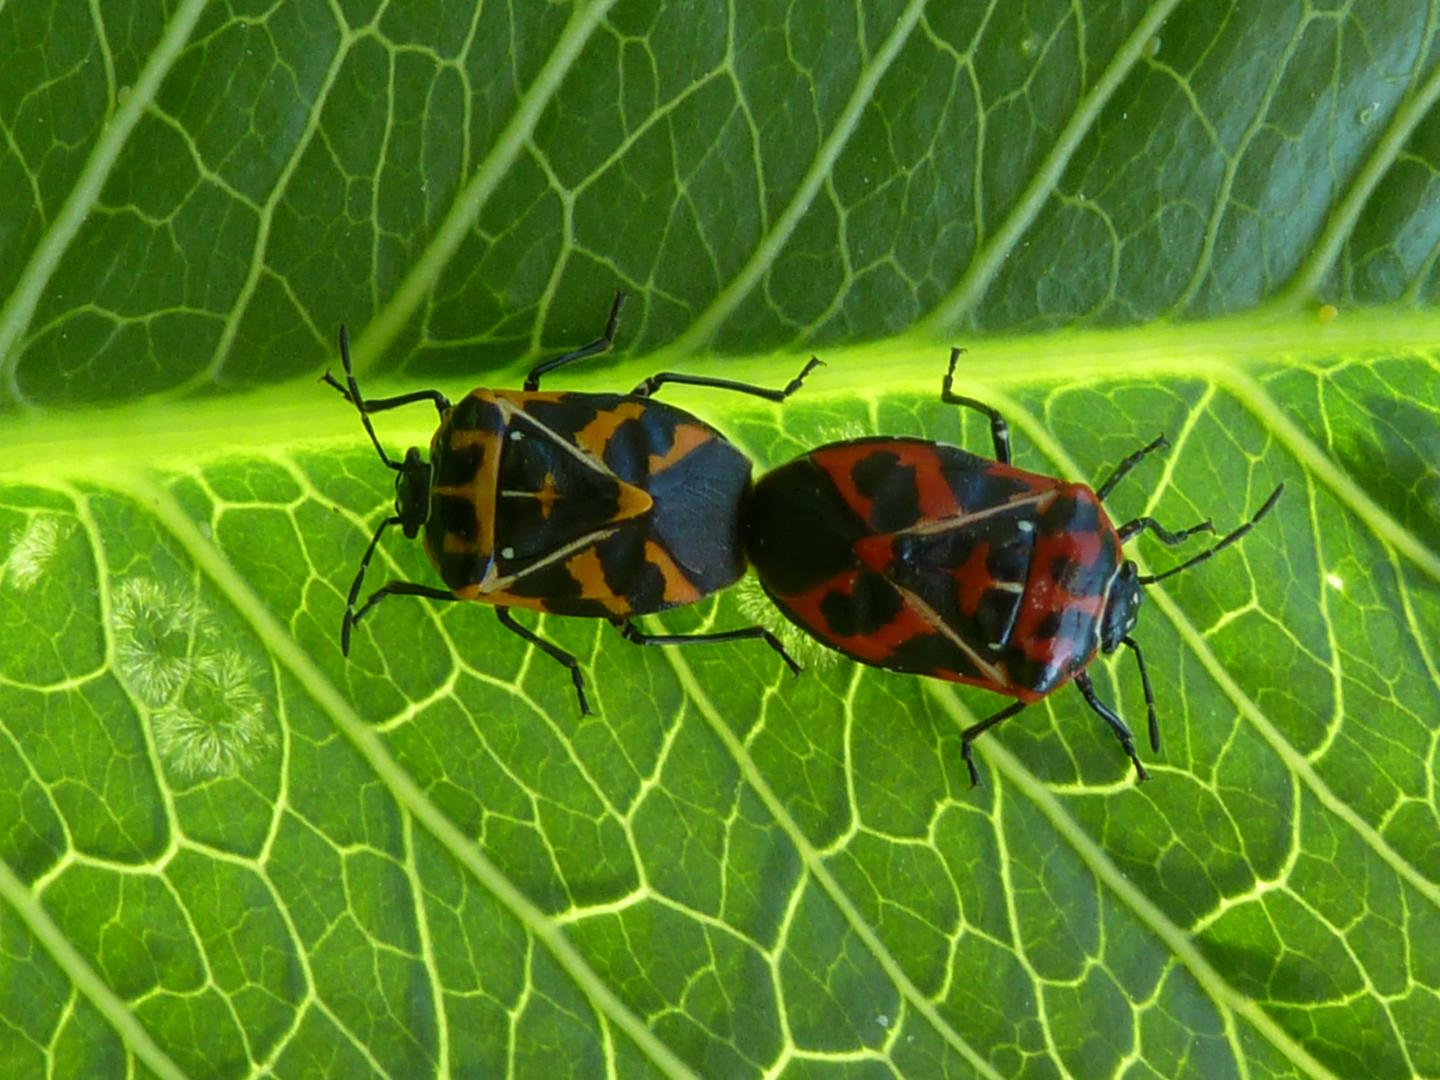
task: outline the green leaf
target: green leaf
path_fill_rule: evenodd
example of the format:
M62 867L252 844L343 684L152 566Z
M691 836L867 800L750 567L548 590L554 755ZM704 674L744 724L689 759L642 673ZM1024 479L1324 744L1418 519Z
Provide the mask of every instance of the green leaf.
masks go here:
M628 4L66 4L0 3L0 225L0 1018L4 1075L596 1074L1401 1075L1440 1073L1440 809L1436 802L1440 616L1439 20L1428 10L1208 5ZM1113 493L1114 517L1235 526L1282 480L1280 507L1237 549L1151 590L1139 625L1166 739L1141 788L1111 735L1072 691L1061 692L976 743L985 787L969 791L958 734L1004 699L830 659L792 680L758 643L638 650L596 621L521 618L581 660L598 715L579 718L568 678L478 606L389 601L363 623L348 661L335 641L354 566L394 495L351 409L315 381L347 320L367 394L516 384L534 358L593 338L614 287L629 290L619 359L577 369L576 388L616 390L667 368L781 385L812 350L828 362L783 409L716 392L674 390L767 467L849 431L918 434L984 450L988 433L937 396L948 344L968 345L962 389L1003 409L1023 468L1092 481L1161 430L1176 444ZM647 622L679 633L775 617L736 590ZM1096 686L1132 723L1145 712L1133 665L1098 662ZM371 574L433 581L419 548L388 537ZM425 444L434 415L422 407L379 417L386 447ZM1131 547L1151 571L1180 556L1142 538Z

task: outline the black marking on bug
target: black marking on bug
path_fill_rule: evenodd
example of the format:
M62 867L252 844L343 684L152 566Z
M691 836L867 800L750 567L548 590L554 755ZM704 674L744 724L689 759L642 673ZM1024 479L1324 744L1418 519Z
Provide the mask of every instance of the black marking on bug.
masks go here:
M1055 638L1061 632L1063 621L1061 614L1056 611L1049 611L1034 629L1034 635L1037 639L1046 640Z
M458 403L450 413L449 424L453 431L485 431L498 432L504 425L503 416L499 407L492 401L483 399L476 393L471 393Z
M901 596L883 577L868 571L858 573L850 596L836 590L828 593L821 602L821 612L831 630L840 636L860 636L874 632L889 623L900 612L903 602Z
M986 567L991 576L998 582L1020 583L1025 581L1028 573L1031 549L1031 545L1011 542L1003 542L991 547L986 560Z
M771 472L750 496L744 518L745 544L757 566L764 565L766 586L785 596L807 591L854 565L853 543L871 530L841 499L827 473L805 457Z
M1076 573L1080 568L1076 560L1068 555L1061 555L1051 560L1049 568L1049 576L1052 582L1066 588L1072 581Z

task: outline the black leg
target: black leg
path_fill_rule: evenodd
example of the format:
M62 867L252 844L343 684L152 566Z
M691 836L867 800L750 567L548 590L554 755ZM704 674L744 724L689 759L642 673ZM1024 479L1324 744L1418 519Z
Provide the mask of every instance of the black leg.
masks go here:
M1148 774L1138 757L1132 732L1122 719L1108 706L1101 701L1096 694L1088 674L1083 672L1074 679L1076 685L1092 710L1102 717L1110 727L1134 765L1140 782L1148 779Z
M506 628L541 650L568 670L578 697L581 716L586 715L590 712L584 692L584 679L578 662L574 656L545 640L516 621L511 614L508 607L497 606L495 610L500 623Z
M379 412L424 400L433 401L442 419L450 407L450 403L440 392L433 390L418 391L391 398L368 401L363 398L354 375L348 347L348 336L346 328L342 325L339 331L339 345L346 382L343 386L327 369L320 380L333 388L356 407L366 431L383 462L392 469L399 471L402 467L390 459L381 446L368 417L368 413Z
M349 591L342 623L341 639L342 654L348 656L352 626L358 617L354 614L355 605L369 564L385 530L390 527L402 524L401 517L391 517L382 521L375 531L369 544L360 561L358 569Z
M962 348L952 348L948 369L942 383L942 403L961 405L973 409L989 418L996 460L1003 464L1009 464L1011 460L1011 452L1008 426L1002 415L994 408L976 399L956 394L952 390L955 367L960 356L966 351Z
M676 645L757 639L763 639L781 658L796 676L803 671L796 661L789 655L776 637L767 629L756 626L712 633L677 635L652 635L639 630L630 620L614 620L614 624L619 630L624 639L634 644L650 646Z
M973 759L972 744L978 736L1022 711L1026 706L1025 702L1017 701L995 714L964 729L961 735L962 741L962 756L970 776L972 789L980 785L979 773Z
M1096 490L1097 498L1103 502L1116 485L1148 455L1160 449L1167 449L1171 446L1167 438L1163 433L1150 443L1123 459L1110 475Z
M366 414L381 412L422 401L431 401L435 406L442 419L451 406L449 401L441 392L434 390L421 390L389 398L379 399L363 399L360 404L361 411ZM353 400L349 391L338 383L328 371L321 378L349 400Z
M609 350L612 346L617 329L621 308L626 297L624 293L617 289L605 329L601 336L583 347L542 362L534 367L529 373L524 384L524 390L532 392L538 390L540 380L544 375L569 364Z
M1211 548L1175 567L1156 575L1145 575L1137 578L1141 585L1147 586L1189 569L1209 559L1222 550L1238 541L1250 531L1273 509L1284 490L1282 482L1271 494L1266 501L1250 520L1237 529L1227 535Z
M638 385L631 393L636 396L648 397L666 383L679 384L727 390L759 397L775 402L782 402L799 388L808 374L823 362L812 356L799 373L782 389L776 390L730 380L668 372L662 372L651 376Z
M1154 696L1143 655L1139 645L1128 636L1121 639L1122 643L1132 650L1136 659L1147 707L1149 740L1153 753L1160 754L1160 737Z
M388 583L370 595L362 607L351 616L347 607L348 626L353 627L374 607L387 596L398 595L417 596L439 601L455 601L460 600L450 591L416 583L395 581ZM342 632L342 650L348 654L348 632Z
M1169 546L1175 545L1195 534L1202 532L1214 533L1214 527L1211 521L1206 520L1185 529L1173 532L1165 528L1152 518L1147 516L1142 516L1123 525L1117 530L1122 543L1126 542L1134 536L1143 531L1150 531L1163 543Z

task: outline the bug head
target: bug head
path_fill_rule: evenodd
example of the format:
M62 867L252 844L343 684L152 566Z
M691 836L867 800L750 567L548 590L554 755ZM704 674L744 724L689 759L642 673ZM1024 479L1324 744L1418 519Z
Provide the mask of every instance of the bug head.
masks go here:
M1112 584L1101 619L1100 634L1100 643L1102 651L1107 654L1114 652L1136 624L1140 607L1143 601L1143 589L1136 564L1128 559L1123 562Z
M421 455L419 447L411 447L407 452L403 462L397 469L395 482L396 494L395 508L397 517L407 539L414 539L428 516L430 480L430 466Z

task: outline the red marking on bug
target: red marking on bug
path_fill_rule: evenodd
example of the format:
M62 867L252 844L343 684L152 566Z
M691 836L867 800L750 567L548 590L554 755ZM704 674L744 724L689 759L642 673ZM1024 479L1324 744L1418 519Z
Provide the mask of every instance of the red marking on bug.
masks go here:
M858 560L866 567L879 574L886 574L894 559L893 534L872 534L860 538L854 545L853 550Z
M911 447L907 445L901 459L904 464L911 465L915 470L915 484L920 512L923 518L930 520L949 518L959 513L961 509L941 466L941 459L927 447Z
M995 581L987 567L991 544L983 541L975 544L965 562L949 571L956 584L956 599L959 610L967 616L974 616L985 594Z
M951 517L962 511L931 444L896 440L833 446L813 454L811 459L827 473L847 504L868 521L875 501L860 492L854 481L854 470L863 462L880 454L894 458L893 468L912 470L918 508L923 518L933 520Z
M819 586L796 595L784 597L785 603L801 621L823 635L825 640L858 658L873 662L882 662L890 657L899 646L916 637L933 635L936 631L923 617L906 605L887 623L866 633L858 634L841 634L836 632L825 617L821 605L832 592L847 597L852 595L861 571L851 570L835 576Z

